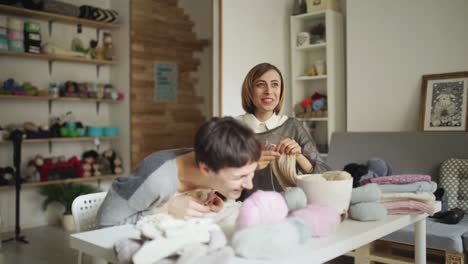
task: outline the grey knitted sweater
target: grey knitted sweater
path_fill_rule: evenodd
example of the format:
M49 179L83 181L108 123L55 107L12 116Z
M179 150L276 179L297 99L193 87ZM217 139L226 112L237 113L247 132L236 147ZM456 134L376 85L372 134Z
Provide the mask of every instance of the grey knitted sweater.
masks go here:
M141 216L152 213L152 209L160 206L170 199L177 191L179 184L176 162L176 157L189 152L193 150L186 148L160 151L156 152L145 158L139 166L129 175L116 178L113 182L109 191L98 212L97 218L97 222L100 227L119 225L137 222Z
M272 144L277 144L282 140L288 137L296 141L301 147L303 155L310 161L313 166L313 173L320 173L328 170L328 166L322 160L316 147L316 143L307 131L303 124L295 118L288 118L283 124L275 128L265 132L256 134L261 142L267 141ZM250 194L259 189L262 190L271 190L282 191L282 187L272 173L271 164L264 169L256 172L255 176L253 179L253 189L249 191L244 191L241 199L247 198ZM301 166L297 166L299 172Z

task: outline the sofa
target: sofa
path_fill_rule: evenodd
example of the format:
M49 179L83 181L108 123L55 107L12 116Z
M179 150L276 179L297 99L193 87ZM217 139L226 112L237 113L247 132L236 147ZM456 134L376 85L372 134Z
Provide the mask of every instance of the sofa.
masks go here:
M341 170L349 163L364 163L371 158L380 158L389 162L393 169L393 174L429 174L435 182L439 183L439 170L441 163L451 158L468 159L468 132L339 132L332 135L327 162L331 168ZM445 257L445 263L456 264L465 264L465 256L468 251L468 217L465 217L461 222L455 225L449 225L436 222L432 218L427 219L426 228L428 253L432 251L438 252ZM383 238L387 245L393 245L397 248L401 248L401 245L414 245L414 226L409 226ZM392 256L384 255L375 258L371 257L378 254L372 251L373 246L368 246L367 251L367 259L387 263L395 263Z

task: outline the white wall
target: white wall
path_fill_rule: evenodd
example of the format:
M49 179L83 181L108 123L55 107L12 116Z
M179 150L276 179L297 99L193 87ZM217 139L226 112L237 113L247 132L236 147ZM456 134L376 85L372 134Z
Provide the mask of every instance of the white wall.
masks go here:
M251 68L258 63L267 62L271 63L278 67L283 74L286 94L283 113L290 114L291 97L288 93L290 81L290 52L289 19L292 13L293 0L238 0L234 1L228 0L222 1L222 48L221 52L222 60L222 82L221 115L231 115L235 116L244 113L241 103L241 87L244 77Z
M48 124L49 116L59 115L71 110L75 115L77 120L81 121L86 125L119 125L121 134L127 138L118 142L115 146L122 155L124 162L124 166L128 171L129 157L129 111L128 101L129 93L129 66L128 13L128 0L101 0L97 1L89 0L70 0L65 1L76 5L89 4L105 8L113 7L122 15L124 25L121 29L113 31L113 39L120 65L109 67L105 66L101 67L99 79L96 75L96 66L89 64L81 64L61 62L55 62L53 66L53 73L49 76L47 61L18 58L0 57L0 82L12 77L21 82L29 81L38 86L47 88L49 81L63 82L67 80L84 81L113 82L116 88L125 92L127 97L124 103L113 105L101 104L99 116L96 113L96 107L94 103L76 102L69 103L61 102L53 103L51 115L49 115L47 101L0 101L0 127L12 123L22 123L26 121L32 121L38 124ZM22 188L21 199L21 228L38 226L57 221L63 209L58 206L50 208L47 212L43 212L41 204L44 199L38 192L38 187ZM73 155L80 155L84 150L94 149L92 142L72 143L54 143L51 154L46 143L25 144L22 151L23 161L27 160L39 153L45 156L62 155L69 157ZM66 47L70 47L71 39L77 35L76 26L54 23L52 33L49 37L47 22L41 22L41 30L43 42L53 41ZM13 188L8 190L0 190L0 214L4 223L3 231L10 231L14 229L15 217L15 193ZM12 146L8 144L0 144L0 167L13 166ZM96 38L96 30L91 28L83 27L83 33L79 35L86 47L91 38ZM112 145L107 142L102 142L101 151ZM101 188L107 189L108 183L104 183ZM119 74L119 76L110 78L114 74ZM98 39L102 42L102 36Z
M468 15L468 1L464 0L441 1L435 0L348 0L346 9L347 27L347 125L349 131L415 131L418 126L420 111L421 75L426 74L468 70Z
M200 60L200 65L197 72L193 74L198 80L198 82L195 86L196 95L204 97L204 104L198 106L198 107L205 117L210 118L212 115L212 51L212 45L209 45L200 52L195 53L194 57ZM193 31L196 35L198 39L205 39L212 40L212 0L199 0L195 1L191 0L179 0L178 5L182 7L189 16L194 25Z

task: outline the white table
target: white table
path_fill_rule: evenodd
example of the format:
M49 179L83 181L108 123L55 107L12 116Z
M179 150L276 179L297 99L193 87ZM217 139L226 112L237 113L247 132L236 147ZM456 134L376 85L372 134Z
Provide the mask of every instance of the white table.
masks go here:
M279 259L274 263L322 263L342 255L350 251L358 248L411 224L415 223L415 263L420 264L426 264L426 230L425 221L427 214L414 215L388 216L385 220L373 222L361 222L350 220L345 220L334 235L318 239L311 239L309 242L298 248L286 258ZM139 238L139 231L132 225L124 225L85 232L72 234L70 238L70 247L89 255L105 259L110 262L116 262L113 246L116 241L125 238ZM237 263L272 263L271 261L267 262L236 258Z

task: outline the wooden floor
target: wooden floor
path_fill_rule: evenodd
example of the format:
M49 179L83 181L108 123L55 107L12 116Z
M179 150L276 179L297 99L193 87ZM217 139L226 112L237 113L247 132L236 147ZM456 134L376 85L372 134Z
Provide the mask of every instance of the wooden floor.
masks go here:
M62 227L54 226L45 226L41 227L26 229L22 232L26 237L30 244L25 244L18 242L14 242L2 243L2 247L0 249L0 264L60 264L77 263L78 252L69 247L69 234L63 231ZM12 237L13 233L2 233L0 236L2 240ZM90 258L85 258L84 263L88 264L92 262Z

